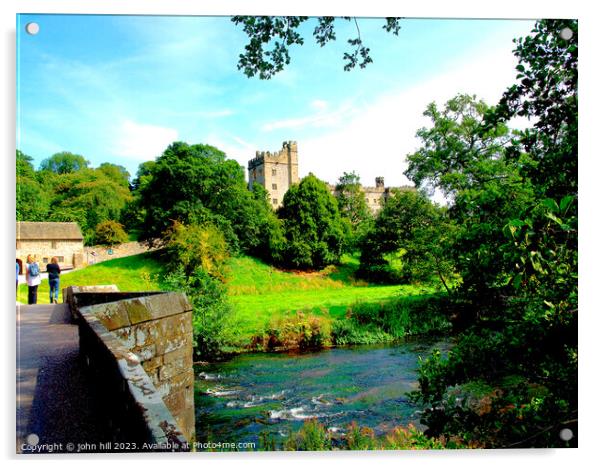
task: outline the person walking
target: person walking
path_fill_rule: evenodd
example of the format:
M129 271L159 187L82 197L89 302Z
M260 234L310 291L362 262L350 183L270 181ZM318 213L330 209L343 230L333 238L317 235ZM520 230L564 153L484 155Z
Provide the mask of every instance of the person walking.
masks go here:
M60 281L60 274L61 272L57 257L52 257L51 263L47 264L47 270L49 283L50 293L50 303L58 304L58 297Z
M28 304L37 304L37 293L38 287L41 282L40 270L39 265L35 260L35 257L31 255L27 255L26 272L26 280L28 287Z

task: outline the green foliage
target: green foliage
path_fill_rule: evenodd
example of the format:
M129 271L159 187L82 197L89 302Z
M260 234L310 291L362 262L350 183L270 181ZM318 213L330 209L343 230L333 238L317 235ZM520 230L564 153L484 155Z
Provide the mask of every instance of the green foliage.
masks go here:
M129 187L129 183L130 175L126 169L123 166L105 162L99 166L98 170L102 172L110 179L126 187Z
M278 212L279 218L283 221L284 233L286 241L282 263L287 266L302 269L319 269L331 264L335 264L339 262L342 252L344 240L344 229L338 209L336 200L329 191L326 184L311 174L302 179L300 183L289 188L283 199L283 205Z
M67 152L61 152L55 154L49 158L42 161L40 168L41 171L49 171L58 174L66 174L79 171L88 167L89 163L83 156Z
M222 355L232 341L231 330L232 309L227 300L227 294L225 286L217 279L211 276L201 268L196 268L190 275L186 275L182 266L166 276L165 280L168 289L183 292L187 295L193 306L193 333L195 344L194 352L196 357L205 360L212 360Z
M54 188L54 195L51 210L48 217L48 221L77 221L83 233L86 243L93 243L94 239L96 226L100 223L109 220L118 220L126 204L132 197L128 187L110 178L101 169L82 169L76 172L67 173L55 176L52 180Z
M153 242L162 237L175 220L185 224L198 224L211 223L222 231L231 250L236 251L240 248L249 252L263 250L270 242L269 237L276 225L270 216L274 216L266 207L267 201L249 191L245 182L242 168L233 160L227 160L224 153L212 146L200 144L190 145L178 141L169 146L153 165L144 167L137 183L140 200L139 206L144 214L144 219L141 226L143 239Z
M250 40L245 47L245 53L239 55L238 69L243 71L247 77L253 77L259 75L259 79L269 79L282 70L290 63L289 47L304 44L304 38L298 30L309 18L304 16L235 16L231 19L236 25L242 25L243 30ZM372 61L369 48L364 45L361 38L357 18L343 17L343 21L354 21L357 31L357 36L346 41L351 47L350 51L345 52L343 58L345 62L344 70L348 71L357 66L364 68ZM316 17L317 24L312 34L317 42L322 48L328 42L336 40L335 25L335 17ZM388 32L398 35L400 28L400 18L388 17L383 28ZM263 49L274 45L271 50Z
M577 21L544 20L537 22L531 36L517 40L518 74L519 83L508 88L497 108L488 108L470 98L460 96L449 102L442 113L432 104L426 114L433 120L432 128L418 131L424 146L410 157L408 175L419 185L439 188L454 200L448 214L458 227L450 250L463 280L458 292L465 304L458 310L464 330L446 360L437 353L423 363L420 370L420 392L413 396L429 407L422 418L431 435L454 434L478 441L488 447L560 447L575 444L576 438L568 443L559 439L558 432L562 427L576 427L577 379ZM531 117L534 127L514 133L512 140L506 136L505 123L515 116ZM564 40L559 32L568 27L573 33L571 38Z
M331 436L324 426L315 419L308 419L298 432L291 433L284 443L284 450L296 450L319 451L338 449L357 450L398 450L435 449L449 449L472 448L475 444L469 444L457 437L447 439L443 437L436 438L430 437L411 424L406 427L400 426L393 429L383 436L377 437L372 429L365 427L360 427L354 422L347 428L347 432L340 440ZM275 444L271 444L272 450L279 449Z
M331 443L329 434L325 427L313 418L306 421L297 433L290 436L285 443L285 450L314 451L322 451L331 449Z
M105 163L95 170L87 168L88 162L81 156L65 152L56 154L41 164L41 170L36 172L31 164L32 158L17 150L16 218L20 221L73 221L79 224L87 244L94 243L96 227L101 223L110 220L119 220L125 205L132 200L127 181L127 173L121 166Z
M200 268L212 277L225 280L224 263L228 257L228 249L223 234L214 226L210 224L187 226L175 221L173 225L168 231L166 237L166 252L168 260L174 270L181 267L185 275L190 276L196 269Z
M422 281L431 281L436 276L447 289L447 282L454 272L448 253L450 241L454 232L453 226L446 218L445 210L434 205L424 194L412 190L396 191L387 201L375 220L373 229L369 230L360 242L361 258L360 275L374 281L397 282Z
M332 323L331 339L333 344L338 346L357 345L385 343L393 341L394 337L382 330L376 325L371 323L367 324L361 324L354 320L346 319L340 319Z
M95 235L95 240L97 244L110 246L124 243L128 241L128 236L121 224L113 220L108 220L100 223L96 226Z
M335 195L341 215L344 221L348 221L350 226L347 242L347 248L353 250L357 245L359 239L367 233L371 226L373 218L368 207L360 182L359 176L355 172L349 173L345 173L340 177L335 189Z
M49 210L51 195L40 182L32 164L33 158L17 150L16 153L16 221L44 221Z
M331 321L325 318L298 312L296 315L288 317L280 317L273 320L264 331L262 335L254 337L252 341L252 348L258 348L270 351L281 349L297 349L302 351L307 350L318 350L331 345Z

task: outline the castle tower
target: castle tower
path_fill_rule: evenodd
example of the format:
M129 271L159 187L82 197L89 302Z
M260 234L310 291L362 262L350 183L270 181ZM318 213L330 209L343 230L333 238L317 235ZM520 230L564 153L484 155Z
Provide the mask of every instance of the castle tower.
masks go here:
M254 159L250 160L248 164L249 178L248 177L250 190L254 183L258 183L269 192L269 200L271 205L275 209L282 205L284 195L291 185L299 182L298 167L298 156L297 143L294 141L283 142L281 150L273 153L264 151L257 151Z

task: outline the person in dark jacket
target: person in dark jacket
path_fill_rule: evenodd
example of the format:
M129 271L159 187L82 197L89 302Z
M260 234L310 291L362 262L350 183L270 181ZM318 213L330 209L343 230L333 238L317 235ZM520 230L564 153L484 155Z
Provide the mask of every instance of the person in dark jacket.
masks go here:
M48 278L49 282L50 294L50 303L58 303L58 295L60 283L60 274L61 272L57 257L52 257L51 262L47 266Z

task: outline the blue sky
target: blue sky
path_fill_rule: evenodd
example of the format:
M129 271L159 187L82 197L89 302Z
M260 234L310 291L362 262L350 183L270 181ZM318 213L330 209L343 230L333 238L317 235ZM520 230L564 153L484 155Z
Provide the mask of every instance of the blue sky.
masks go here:
M83 154L95 167L106 161L124 165L133 175L141 162L156 158L173 140L212 144L243 165L259 150L278 150L284 140L298 140L301 176L311 172L332 183L345 171L355 170L367 186L378 176L385 176L386 185L404 185L405 155L417 149L416 130L427 123L421 115L429 101L444 102L459 92L475 94L493 105L515 78L512 38L529 34L534 22L526 20L404 20L398 37L383 31L383 19L358 18L361 35L375 62L363 70L343 71L343 52L347 50L346 39L355 34L355 25L338 19L337 41L320 49L310 36L315 24L312 20L304 27L307 45L291 49L291 65L272 80L249 79L235 67L247 37L228 17L21 15L17 19L17 147L34 158L36 165L59 150ZM24 25L30 22L37 22L41 29L36 36L25 34Z

